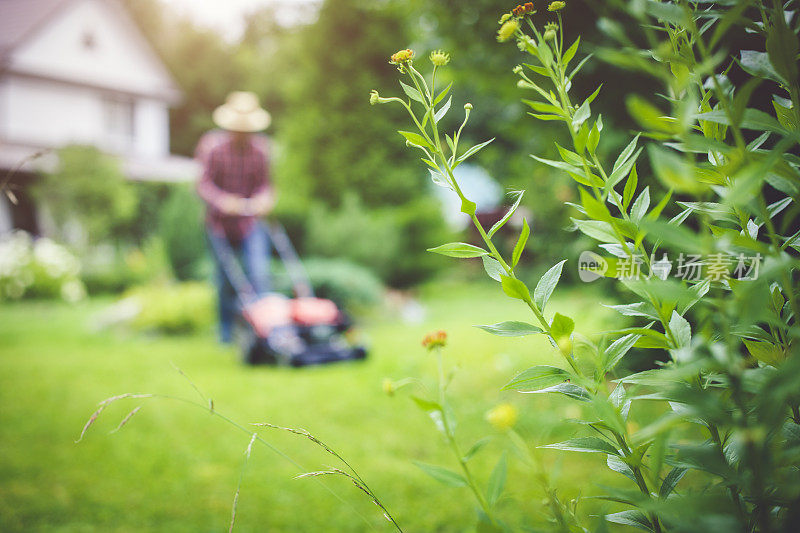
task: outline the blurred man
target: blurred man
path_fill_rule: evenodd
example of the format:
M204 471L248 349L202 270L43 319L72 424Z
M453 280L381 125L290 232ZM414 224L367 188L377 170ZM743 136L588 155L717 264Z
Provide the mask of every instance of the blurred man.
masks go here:
M269 212L274 204L274 195L270 180L267 147L264 136L255 134L267 128L270 122L270 114L260 107L257 96L249 92L233 92L227 98L225 103L214 111L212 119L223 131L214 130L205 134L198 144L195 157L203 164L203 173L196 189L206 204L206 228L209 240L215 251L231 249L238 258L252 287L259 296L269 291L269 244L267 234L259 218ZM237 303L237 298L231 281L220 263L220 259L216 253L220 335L222 342L230 342Z

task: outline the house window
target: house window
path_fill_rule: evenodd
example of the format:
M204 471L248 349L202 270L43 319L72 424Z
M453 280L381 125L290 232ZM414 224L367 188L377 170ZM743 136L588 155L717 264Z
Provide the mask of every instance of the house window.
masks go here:
M119 96L106 96L103 101L104 109L105 131L111 148L117 150L123 150L129 148L133 140L135 132L134 111L134 103L132 99Z

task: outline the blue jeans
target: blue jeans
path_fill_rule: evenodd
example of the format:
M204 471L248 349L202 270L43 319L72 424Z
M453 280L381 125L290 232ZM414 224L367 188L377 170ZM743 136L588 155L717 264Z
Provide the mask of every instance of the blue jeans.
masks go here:
M207 236L213 247L217 249L224 249L226 245L233 251L235 256L234 260L243 266L244 274L258 297L270 291L269 262L269 240L266 230L260 221L253 228L239 243L231 243L223 236L218 235L211 229L207 227ZM237 294L217 255L213 253L216 267L216 280L218 291L218 310L220 329L220 339L224 344L232 341L233 322L239 306Z

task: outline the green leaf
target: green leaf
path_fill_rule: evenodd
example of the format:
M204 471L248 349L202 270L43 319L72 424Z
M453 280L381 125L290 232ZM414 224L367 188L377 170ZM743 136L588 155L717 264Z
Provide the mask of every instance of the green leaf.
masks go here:
M669 117L664 116L663 112L643 98L637 95L627 97L626 104L629 113L644 129L662 133L674 134L679 132L675 121Z
M635 482L636 480L635 475L629 465L625 463L622 459L614 455L607 455L607 465L611 470L622 474Z
M476 246L467 243L459 242L445 244L434 248L427 249L427 251L451 257L462 258L473 258L488 255L488 252Z
M705 186L697 180L692 166L686 162L686 160L673 152L660 148L651 143L648 148L651 164L658 178L669 188L674 189L680 192L696 193L703 190Z
M639 137L638 133L620 154L616 160L613 166L612 172L617 170L620 166L628 160L633 153L636 147Z
M462 461L466 463L480 451L487 444L491 441L491 437L484 437L479 440L472 445L466 453L462 456Z
M495 140L495 137L484 142L474 146L469 149L463 154L457 158L456 163L458 164L462 162Z
M478 206L473 202L465 198L462 198L461 207L461 212L470 216L474 215Z
M419 408L425 412L429 413L435 411L442 411L442 407L439 403L432 401L416 396L411 395L411 398Z
M501 275L501 285L503 290L508 296L525 301L530 300L530 294L528 289L522 281L505 275Z
M786 135L789 133L777 122L777 120L766 113L755 109L746 109L743 114L741 122L739 126L744 129L760 131L769 131ZM696 119L730 126L730 122L726 114L723 110L715 110L703 113L694 116Z
M634 195L638 184L638 175L635 164L631 170L630 174L625 185L623 192L623 208L626 212Z
M433 149L433 146L421 135L416 133L403 131L397 131L410 143L415 146L423 147Z
M580 401L587 402L591 400L591 395L583 387L570 383L561 383L546 388L534 390L519 390L519 392L526 394L551 393L551 392L563 394L569 397Z
M578 437L563 442L541 446L539 448L559 449L557 450L597 453L602 453L614 455L620 455L618 450L611 444L604 440L597 437Z
M523 226L520 235L513 251L512 258L512 268L516 266L521 256L526 244L530 234L530 229L526 219L523 217Z
M666 499L671 494L677 484L683 477L688 470L685 468L676 466L671 469L669 473L665 477L659 491L659 498Z
M743 70L755 77L770 79L782 85L787 85L786 80L774 69L766 52L759 52L751 50L743 50L740 54L740 64Z
M534 291L534 301L540 311L544 312L547 303L560 279L563 267L566 260L562 260L547 271L540 279Z
M660 21L672 24L679 28L683 28L687 27L687 14L681 6L677 4L659 2L652 0L648 0L645 5L647 13L656 18Z
M691 327L688 321L675 311L674 310L669 322L669 327L678 347L683 347L688 346L691 342Z
M496 260L485 254L482 258L484 268L488 276L496 281L502 281L500 276L505 274L506 272L500 263Z
M580 41L580 35L576 40L564 53L562 57L562 63L565 68L565 70L569 63L574 57L578 49Z
M434 106L438 104L449 92L452 87L453 83L454 82L450 82L450 83L446 88L442 90L439 94L434 100L433 104Z
M650 203L649 186L647 186L632 205L630 215L632 220L637 223L643 218L646 213Z
M549 366L542 365L529 368L518 374L501 389L504 390L514 390L522 392L530 392L542 390L564 382L570 378L570 374L566 371L560 368Z
M587 100L580 106L573 117L572 122L572 126L574 131L578 132L581 126L591 115L590 103Z
M400 80L400 84L404 92L413 100L424 104L424 100L418 91L414 88L413 88L401 81Z
M605 351L605 358L604 371L608 372L614 369L619 362L624 356L636 343L641 337L641 335L629 334L614 341Z
M501 496L504 491L507 473L506 453L503 453L497 463L490 476L487 489L487 499L490 506L494 506Z
M631 172L643 148L638 148L635 153L624 162L620 166L614 170L608 178L605 188L606 191L610 191L618 183L630 172Z
M612 227L608 222L592 220L580 220L572 218L572 220L581 232L603 243L617 243L618 239Z
M763 342L745 339L742 340L751 356L757 360L765 364L776 367L785 359L786 355L782 349L769 342Z
M476 325L476 327L497 336L512 337L525 336L534 334L543 333L542 329L524 322L514 321L506 321L491 325Z
M604 203L598 200L584 188L579 188L580 190L581 204L584 208L586 214L592 219L610 221L611 215Z
M516 199L513 205L499 221L495 223L489 231L487 236L491 237L510 219L519 206L525 191L518 191L516 194Z
M436 480L445 485L452 487L463 487L467 485L466 480L459 474L446 468L414 461L414 464L424 472Z
M554 339L559 339L572 334L575 325L572 319L559 313L556 313L550 326L552 335Z
M438 123L446 114L450 108L452 101L452 95L447 101L434 115L434 121Z
M616 513L605 515L605 519L610 522L625 525L636 527L643 530L652 532L653 529L647 517L640 511L629 510Z

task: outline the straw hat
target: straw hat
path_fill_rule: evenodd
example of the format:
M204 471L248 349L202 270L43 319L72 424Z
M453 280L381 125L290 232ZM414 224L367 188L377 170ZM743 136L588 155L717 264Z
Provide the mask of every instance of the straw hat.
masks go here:
M260 107L257 95L251 92L238 91L229 94L225 103L214 110L212 118L216 125L226 130L240 132L256 132L266 129L270 123L271 119L270 115L267 111Z

